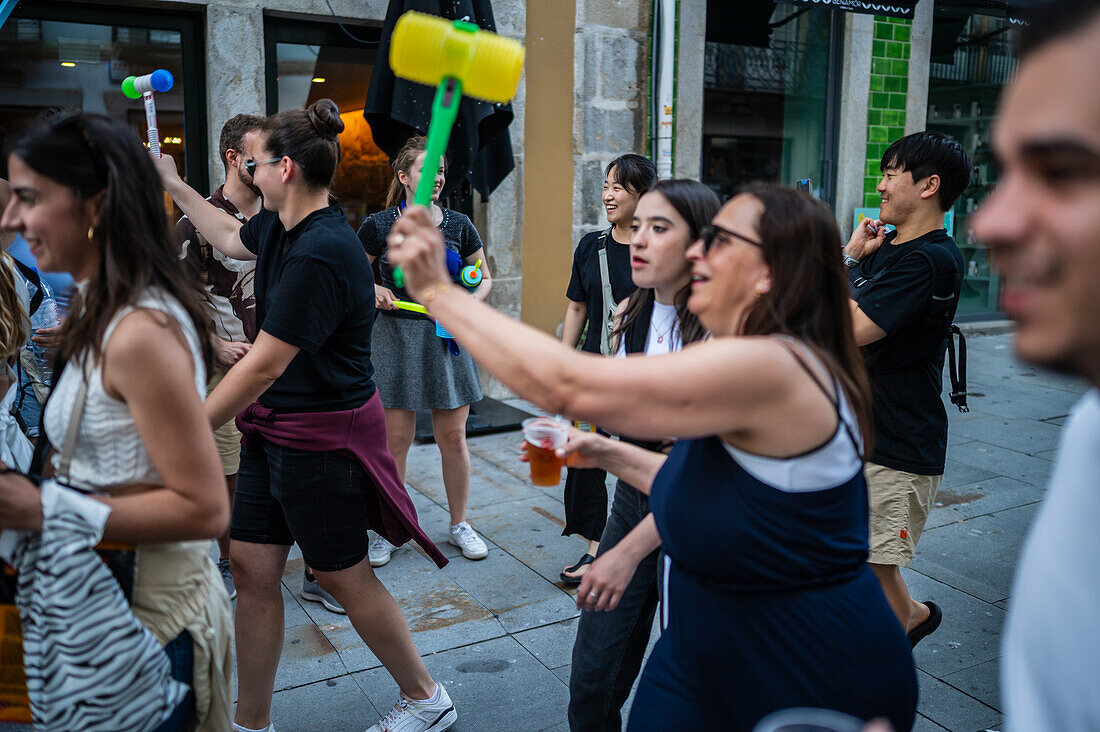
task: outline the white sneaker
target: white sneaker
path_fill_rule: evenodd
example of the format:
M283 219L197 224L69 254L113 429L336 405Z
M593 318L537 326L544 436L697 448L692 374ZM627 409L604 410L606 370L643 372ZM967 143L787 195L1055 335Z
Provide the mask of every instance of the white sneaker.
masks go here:
M390 561L392 552L397 548L379 534L370 544L368 548L368 559L372 567L382 567Z
M367 732L442 732L450 728L457 720L457 713L447 692L441 684L437 684L439 690L438 699L434 702L425 701L421 702L413 701L401 697L388 714L375 725L368 729Z
M477 560L485 558L488 552L487 546L466 521L451 527L449 543L461 549L464 557L473 560Z

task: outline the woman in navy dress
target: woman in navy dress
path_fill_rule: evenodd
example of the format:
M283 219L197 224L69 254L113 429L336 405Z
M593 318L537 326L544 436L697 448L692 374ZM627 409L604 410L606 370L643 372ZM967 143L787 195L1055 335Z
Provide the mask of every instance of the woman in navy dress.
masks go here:
M864 718L887 717L898 731L912 728L918 689L909 645L867 564L868 506L862 468L863 434L869 434L869 385L854 341L838 231L831 211L821 203L787 188L767 187L736 196L715 215L710 236L687 251L693 264L690 309L713 336L676 354L611 361L569 351L554 340L478 304L448 284L439 235L422 209L408 212L389 237L391 260L404 269L409 290L503 383L542 408L645 439L680 438L669 457L576 431L564 451L578 467L600 466L651 495L651 508L666 554L661 637L643 673L630 718L630 730L711 729L751 730L761 718L778 709L809 706L830 708ZM582 582L577 603L593 610L609 609L617 603L622 567L596 560Z

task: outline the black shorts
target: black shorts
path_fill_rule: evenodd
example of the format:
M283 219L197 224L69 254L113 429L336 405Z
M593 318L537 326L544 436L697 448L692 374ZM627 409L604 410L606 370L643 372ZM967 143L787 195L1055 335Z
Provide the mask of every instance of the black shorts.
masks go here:
M297 542L308 567L321 571L338 571L355 565L365 558L368 547L367 504L374 496L375 486L360 462L334 452L309 452L281 446L265 440L261 450L242 449L232 515L230 536L232 540L263 544L290 545Z

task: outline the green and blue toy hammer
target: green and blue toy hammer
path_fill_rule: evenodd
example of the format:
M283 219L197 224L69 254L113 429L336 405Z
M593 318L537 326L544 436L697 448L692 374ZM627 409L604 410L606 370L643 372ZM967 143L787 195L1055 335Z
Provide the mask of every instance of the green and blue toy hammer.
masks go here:
M161 157L160 148L159 132L157 124L156 111L153 92L168 92L174 84L174 77L168 70L159 69L149 74L138 77L132 76L128 77L122 82L121 89L124 95L131 99L143 98L146 116L149 148L155 157Z
M475 24L460 20L453 21L410 10L398 18L391 40L389 59L392 71L398 77L437 88L427 138L424 161L414 200L417 205L430 206L434 182L447 146L463 94L486 101L504 103L514 96L522 70L525 51L520 43L481 29ZM398 287L404 287L404 278L399 268L394 269L394 280Z

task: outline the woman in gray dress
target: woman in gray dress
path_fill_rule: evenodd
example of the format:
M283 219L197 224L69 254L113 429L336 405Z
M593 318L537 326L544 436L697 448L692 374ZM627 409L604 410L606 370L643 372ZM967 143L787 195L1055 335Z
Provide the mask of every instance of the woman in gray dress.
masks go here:
M378 259L381 282L375 284L376 305L381 316L376 320L372 337L372 358L375 380L385 409L388 445L404 481L407 455L414 437L416 409L430 409L434 436L442 457L442 473L451 519L449 542L461 549L464 557L475 560L487 557L487 547L466 520L471 468L465 429L470 404L482 399L478 370L470 354L463 350L453 353L448 342L437 335L434 322L425 315L400 309L396 303L413 299L395 283L386 248L386 237L417 189L424 160L425 137L410 137L393 162L395 177L389 189L387 208L366 218L357 232L373 265ZM492 282L479 235L467 215L438 206L438 198L443 187L445 169L441 166L436 178L430 211L443 236L445 245L469 265L479 264L484 279L471 295L480 302L488 296ZM370 545L369 558L373 567L386 565L395 547L378 535Z

